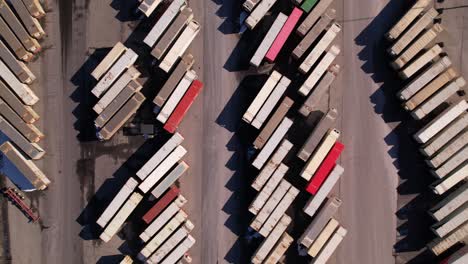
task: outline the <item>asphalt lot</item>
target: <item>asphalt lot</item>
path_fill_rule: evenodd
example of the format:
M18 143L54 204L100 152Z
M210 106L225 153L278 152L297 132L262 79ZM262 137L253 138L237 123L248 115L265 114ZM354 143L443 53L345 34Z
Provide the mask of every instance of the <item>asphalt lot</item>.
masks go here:
M33 88L42 100L37 109L41 115L40 126L47 136L44 142L48 154L40 165L54 183L45 193L32 197L33 204L39 208L42 220L40 225L31 226L15 208L9 207L11 251L15 263L115 263L120 254L131 252L140 246L133 242L135 226L126 227L120 236L105 244L98 242L93 222L127 177L135 171L157 142L152 141L145 143L141 137L127 137L121 134L106 143L93 141L91 106L96 102L89 92L92 86L89 74L106 51L118 41L129 41L128 45L137 47L140 36L131 34L136 25L131 1L48 0L45 27L48 35L43 45L47 49L31 67L38 79ZM344 29L337 42L343 49L337 61L343 68L323 107L335 106L342 114L338 124L346 149L340 161L346 172L334 192L345 202L339 212L339 220L350 232L332 259L332 263L357 263L361 264L394 263L393 248L396 238L397 223L396 216L398 179L414 173L405 153L414 151L406 127L399 123L408 119L393 98L395 81L384 61L382 36L401 14L404 6L396 0L361 0L352 2L336 0L334 4ZM190 251L196 263L245 263L252 249L245 238L249 217L246 209L253 191L247 187L256 173L249 167L247 153L249 137L240 119L262 78L246 67L249 39L255 39L255 34L238 36L236 22L241 6L236 0L190 1L196 19L202 24L202 30L190 48L196 60L195 69L206 86L180 127L180 132L185 138L183 145L190 151L184 160L191 166L181 181L182 191L189 201L186 208L196 227L193 232L197 242ZM449 54L457 54L464 51L463 41L466 22L465 9L452 9L444 13L444 21L449 29L446 45ZM464 75L468 69L462 67L465 58L459 55L460 61L455 63ZM24 254L24 248L28 248L28 254Z

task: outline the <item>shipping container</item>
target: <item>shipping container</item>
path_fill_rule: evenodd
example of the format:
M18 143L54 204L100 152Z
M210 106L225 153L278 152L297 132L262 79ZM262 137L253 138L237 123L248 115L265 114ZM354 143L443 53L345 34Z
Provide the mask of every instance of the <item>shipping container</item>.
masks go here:
M156 59L160 60L172 44L177 38L180 34L186 25L192 21L193 17L193 13L191 8L185 7L181 11L177 16L173 23L169 27L162 37L158 42L154 48L151 53Z
M45 12L39 0L22 0L28 10L33 17L38 18L45 16Z
M29 84L33 82L36 78L32 72L29 69L23 62L17 60L14 54L12 54L8 48L0 38L0 57L2 61L3 61L19 80L23 83Z
M461 100L458 102L453 104L436 117L429 123L421 129L413 136L416 141L420 143L426 143L451 122L463 113L468 109L468 104L465 100Z
M438 236L442 238L444 237L455 229L460 226L466 221L468 220L468 204L466 204L461 207L457 209L445 219L431 226L431 230Z
M121 42L117 42L114 46L104 58L96 67L91 74L94 78L96 80L100 80L103 75L108 71L121 56L122 54L128 50Z
M310 216L313 217L327 197L344 172L344 168L338 164L336 164L333 170L327 178L317 193L309 199L305 206L304 205L303 211Z
M266 60L272 63L276 58L289 37L294 29L299 20L300 19L303 12L299 9L295 7L278 34L275 39L265 56Z
M117 96L99 115L95 120L95 124L96 128L102 128L133 95L134 94L142 89L142 85L136 80L131 80L128 84Z
M287 172L289 168L289 167L281 163L272 175L266 180L266 184L256 196L255 198L249 207L249 210L252 214L257 215L273 192L281 181Z
M159 183L152 192L153 196L157 197L158 198L174 183L180 178L189 167L184 161L182 161L164 178L160 184Z
M31 15L26 7L23 3L22 1L10 1L10 3L13 7L19 19L23 24L30 35L37 39L42 39L45 35L45 33L41 25L37 19L31 16Z
M338 129L329 129L322 140L314 151L312 155L302 170L300 174L302 178L306 179L308 181L310 180L317 170L334 146L339 137L341 133Z
M307 34L307 33L317 21L329 7L333 1L334 0L320 0L319 2L314 9L310 12L306 18L299 27L298 26L297 33L301 36L303 36Z
M426 162L429 166L433 168L437 168L441 165L466 145L468 145L468 130L467 130L458 135L446 145L441 149L438 152L434 157L428 160L426 160Z
M316 239L320 232L326 225L336 212L341 205L342 201L338 198L332 195L327 201L323 207L309 225L303 234L299 239L298 242L305 246L308 249Z
M459 168L455 169L449 174L444 178L436 182L430 186L434 193L441 195L443 194L459 183L465 180L468 176L468 163L464 162L466 163L462 165ZM464 153L466 158L467 157L467 153Z
M193 20L188 23L188 24L179 37L175 42L159 65L159 68L168 73L176 63L179 57L182 57L185 52L191 43L200 31L200 25L197 21Z
M179 243L184 240L193 229L194 227L193 223L191 221L187 220L182 227L178 229L175 233L171 235L151 257L150 259L152 263L161 263L162 260L175 248L176 248ZM173 263L179 259L176 259L172 264ZM182 254L186 252L184 252L180 255L182 256Z
M441 179L443 178L463 163L464 163L466 159L468 156L468 146L463 146L463 148L451 157L437 169L431 171L433 175Z
M447 236L443 238L437 238L429 243L427 246L429 250L430 250L437 256L441 255L443 253L450 248L456 244L462 241L468 234L468 222L465 222L462 226L458 228Z
M170 264L175 263L179 259L194 245L196 241L191 235L188 235L168 256L160 263L163 264Z
M26 123L31 124L38 120L39 119L39 115L29 106L23 104L19 99L6 85L1 79L0 82L0 97L19 115Z
M180 81L185 74L190 70L194 63L194 58L190 53L184 56L175 69L171 74L168 79L164 85L158 93L153 102L155 105L154 113L159 113L161 108L177 86Z
M154 154L136 174L141 180L145 180L145 179L154 169L158 167L163 160L177 147L181 144L184 139L184 137L178 133L175 133L158 151Z
M414 79L407 85L396 94L402 100L407 100L411 98L415 94L425 86L433 79L438 75L444 71L449 67L450 67L452 63L450 59L446 55L440 59L440 60L436 62L430 67L423 72Z
M299 193L298 189L292 186L291 186L287 192L276 207L272 212L259 231L259 233L265 237L269 236L268 235L277 224L278 223L281 216L285 214L287 209L288 209L293 202L296 197Z
M323 96L328 92L331 85L336 78L340 70L340 66L336 64L332 64L327 71L324 76L319 82L316 87L308 96L306 100L302 106L299 110L299 113L306 117L312 112L314 108L317 108Z
M286 22L288 18L285 14L281 13L279 13L276 19L270 28L262 41L257 49L255 53L250 61L250 64L256 67L260 67L259 66L275 40Z
M0 115L4 118L11 124L27 139L32 143L36 143L40 141L44 136L44 135L37 127L32 124L28 124L23 121L1 98L0 101Z
M267 238L263 240L258 249L255 251L251 260L253 264L259 264L263 262L267 257L270 252L274 246L278 241L289 225L291 223L292 219L287 215L283 215L279 222L272 231Z
M141 12L145 14L146 17L150 17L151 15L155 10L161 2L161 0L143 0L140 4L138 8Z
M142 241L147 242L177 213L181 208L181 207L185 205L187 201L186 198L181 195L179 195L162 213L158 215L144 231L139 236Z
M337 116L338 118L338 113L335 108L331 108L321 119L319 122L314 128L310 135L307 139L303 146L298 153L297 156L304 161L307 161L324 136L327 131L334 126Z
M308 251L309 255L315 258L318 254L320 251L333 235L338 228L339 226L339 222L333 218L330 219L330 220L324 228L320 233L317 238L312 244Z
M185 0L174 0L169 6L150 31L143 41L146 44L151 48L154 46L168 26L169 26L185 3Z
M305 0L301 5L301 9L305 11L303 12L309 13L314 6L315 6L318 1L319 0Z
M406 13L391 29L386 35L387 40L394 40L398 38L405 30L424 10L431 2L430 0L417 0L417 1Z
M0 17L0 35L2 36L3 40L10 48L16 56L19 59L27 62L31 60L34 56L34 55L26 50L23 46L23 45L8 26L4 20Z
M314 260L313 264L326 264L331 256L347 234L347 230L343 227L339 227L324 247L323 249Z
M389 54L396 56L400 54L421 32L431 24L432 24L434 20L439 14L434 8L431 8L422 16L402 35L388 50Z
M36 143L31 143L5 119L0 116L0 131L6 136L20 149L25 153L32 159L36 160L41 158L45 155L45 151Z
M287 140L288 139L283 139L279 147L269 160L266 165L260 172L258 176L257 176L252 184L252 186L255 190L260 191L260 190L268 180L273 173L277 169L280 164L292 147L292 143Z
M443 31L443 27L439 24L434 24L431 28L427 30L412 43L396 60L391 63L392 67L397 70L402 68L409 62L423 49L429 44Z
M179 145L174 151L167 156L167 158L162 161L148 177L139 185L139 189L144 193L147 193L155 184L159 182L162 178L179 160L183 158L187 151L185 148Z
M180 194L180 190L175 186L173 185L157 202L157 203L152 206L145 214L142 218L143 221L147 224L151 223L151 221L158 217L161 212Z
M132 177L130 177L114 198L106 208L97 221L97 224L103 228L105 227L112 218L118 211L120 209L127 199L133 192L137 186L138 185L138 181Z
M289 234L285 232L281 237L269 254L264 262L266 264L274 264L278 263L294 240Z
M458 73L454 70L455 69L451 67L439 75L423 88L419 91L407 101L402 105L406 110L411 111L413 110L422 103L444 86L458 76Z
M292 55L296 60L302 57L304 53L308 50L318 37L335 18L336 16L336 9L329 9L320 17L318 21L304 37L298 45L293 51Z
M120 229L130 215L142 200L143 196L135 192L130 197L125 203L101 234L99 238L105 242L109 242L110 240Z
M333 45L326 54L322 58L319 63L312 71L304 83L300 88L299 90L299 94L306 96L313 90L317 83L325 72L331 65L335 59L339 54L341 50L340 49L337 45Z
M441 201L429 210L429 213L435 220L440 221L442 220L468 201L468 181L451 193Z
M11 163L20 171L22 175L28 179L33 186L38 190L42 190L46 189L51 182L45 175L31 160L27 160L8 140L0 146L0 150Z
M7 85L21 100L25 104L30 106L36 104L39 100L35 93L31 90L29 86L20 82L17 78L3 62L4 61L0 60L0 76Z
M278 0L262 0L250 14L250 15L245 21L246 26L250 29L253 29L271 8L276 2Z
M261 149L268 140L281 121L286 115L291 106L293 105L294 101L290 99L290 98L286 96L263 128L258 136L255 140L253 144L256 149Z
M431 63L437 58L439 58L439 56L443 51L441 47L437 44L431 48L426 51L405 67L404 68L403 70L399 72L399 76L403 79L407 79L411 77L417 72L423 68L423 67L429 63Z
M256 128L259 129L268 118L273 110L280 100L286 91L291 82L291 81L288 77L283 76L270 95L261 108L258 113L255 117L251 124Z
M104 127L99 130L98 135L100 140L107 140L111 138L129 119L133 114L135 114L138 109L141 105L145 99L142 93L138 92L133 95L133 96L130 100L126 102L122 108L114 115Z
M244 114L242 118L245 122L250 123L253 121L258 112L270 95L277 84L280 80L282 76L279 72L275 71L273 71L265 83L262 87L260 91L257 95Z
M302 63L299 67L299 70L303 73L309 72L311 68L315 65L317 61L331 44L341 30L341 25L335 22L327 29L326 33L322 36L318 42L313 48L309 54Z
M292 120L286 117L285 117L278 127L267 142L255 159L252 164L255 168L260 169L262 168L265 163L274 151L284 137L291 126L292 126L293 122Z
M106 92L111 86L120 76L124 71L134 64L138 57L138 55L131 49L127 49L124 54L120 57L118 59L102 77L96 85L92 90L92 92L96 97L100 98L102 94Z

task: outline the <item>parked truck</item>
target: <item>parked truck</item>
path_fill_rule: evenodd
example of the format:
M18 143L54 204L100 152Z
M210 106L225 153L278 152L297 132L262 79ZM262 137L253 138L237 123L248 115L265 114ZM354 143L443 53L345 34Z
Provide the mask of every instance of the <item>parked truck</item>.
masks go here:
M142 201L143 197L141 194L134 192L118 212L101 234L99 238L105 242L111 241L110 240L120 229L130 215L138 205Z
M265 261L263 262L266 264L272 264L279 263L280 260L286 252L288 248L289 248L293 241L293 239L289 234L285 232L280 238L278 242L268 255Z
M307 34L307 33L317 21L329 7L333 1L334 0L320 0L319 2L312 11L308 15L302 23L297 29L297 33L302 37Z
M133 95L138 92L142 89L142 85L136 80L131 80L124 88L109 104L98 116L95 121L95 126L98 128L102 128Z
M301 58L306 51L311 47L312 43L314 43L319 36L326 28L336 17L336 9L328 9L319 19L318 21L304 37L298 45L293 51L292 56L296 59Z
M442 238L464 223L464 222L468 220L468 204L466 204L461 207L457 209L449 216L446 219L442 220L431 226L431 230L438 236Z
M332 189L338 181L344 172L344 168L338 164L336 164L329 176L326 179L322 186L315 195L310 198L303 209L304 212L310 216L313 217L319 208L325 200Z
M440 24L436 23L431 28L426 31L413 42L396 60L391 63L392 67L397 70L402 68L410 61L423 49L435 39L443 30L443 28Z
M257 95L244 114L242 118L244 121L250 124L254 119L257 114L260 110L260 109L267 100L269 96L272 92L280 80L282 76L279 72L275 71L273 71L265 83L262 87L260 91Z
M111 138L128 120L138 109L141 105L145 99L144 94L138 92L133 95L131 99L124 104L120 109L109 121L105 126L98 131L97 135L100 140L107 140Z
M315 64L325 51L331 44L341 30L341 25L335 22L328 28L326 32L319 41L314 47L309 54L302 63L299 68L301 72L306 73L310 71L310 70Z
M399 76L403 79L407 79L411 77L417 72L423 68L424 66L438 58L439 56L442 52L443 51L440 45L436 44L431 48L426 51L418 57L413 61L411 62L399 72Z
M259 67L263 59L267 53L280 32L286 22L288 18L286 15L280 12L277 17L276 19L270 28L262 41L250 61L250 64L256 67Z
M22 1L10 1L11 4L16 12L16 13L30 35L37 39L42 39L45 35L45 33L42 27L37 19L31 16L31 15Z
M296 197L299 193L299 190L293 186L292 185L276 207L272 212L259 231L259 233L265 237L269 236L268 235L277 224L282 215L284 215L289 207L293 202Z
M422 16L402 35L388 50L389 54L396 56L400 54L421 32L431 24L432 24L434 20L439 14L434 8L431 8Z
M465 131L458 135L446 145L441 149L438 152L435 156L430 159L426 160L426 162L429 166L433 168L437 168L439 167L456 153L460 150L465 146L468 145L468 131Z
M466 82L463 77L459 77L448 85L437 92L432 97L422 104L411 113L412 117L418 120L422 119L430 113L436 108L447 100L464 86L465 86Z
M433 175L441 179L443 178L451 172L456 168L466 161L466 159L468 156L468 146L463 146L463 148L451 157L437 169L431 171Z
M255 168L260 169L261 169L267 160L271 155L284 137L291 126L292 126L293 122L292 120L286 117L285 117L266 144L265 145L265 146L260 152L257 156L252 164Z
M176 181L180 178L189 167L184 161L182 161L163 179L161 183L160 182L152 192L153 196L157 197L158 198Z
M122 206L128 198L134 191L138 184L138 181L132 177L130 177L114 198L101 215L97 220L97 224L103 228L105 228L108 223L112 218L118 211Z
M141 180L145 180L150 173L154 171L154 169L158 167L165 158L177 147L181 144L184 139L183 136L178 133L175 133L145 164L136 174Z
M396 40L405 30L424 10L431 2L430 0L418 0L406 13L390 30L386 35L386 38L391 41Z
M330 219L330 220L324 228L320 233L317 238L312 244L308 251L309 255L315 258L327 242L332 237L335 232L339 227L339 222L333 218Z
M11 49L15 54L17 58L26 62L30 61L34 56L33 54L26 50L23 46L23 45L8 26L1 16L0 17L0 34L6 43Z
M200 30L200 25L197 21L193 20L188 23L188 24L181 34L159 65L159 69L160 68L167 73L171 70L173 66L177 61L179 57L182 57L185 52Z
M427 157L431 157L445 145L457 135L466 127L468 126L468 113L464 113L459 117L457 118L443 129L432 139L424 145L422 146L420 150L423 155Z
M253 29L271 8L276 2L278 0L262 0L253 11L254 12L251 12L249 17L245 20L245 23L249 29Z
M287 215L283 215L278 223L270 234L266 238L261 244L257 250L255 251L251 260L253 264L259 264L263 262L271 251L275 244L276 244L291 222L293 220Z
M312 112L312 110L318 106L322 98L327 92L338 74L340 70L340 65L335 64L330 66L324 76L319 82L317 86L308 96L306 100L302 106L299 110L299 113L306 117Z
M327 156L330 151L335 144L339 137L341 133L338 129L329 129L322 140L319 144L306 164L300 174L303 178L309 181Z
M428 249L432 251L437 257L453 246L458 243L465 239L468 234L468 222L465 222L465 223L447 236L443 238L437 238L431 242L427 245Z
M448 83L458 76L457 72L451 67L444 72L439 75L433 80L403 104L403 106L406 110L411 111L417 107L438 91Z
M107 72L122 55L124 53L128 50L121 42L117 42L114 46L104 58L96 67L91 74L94 78L94 79L99 81L103 75Z
M27 139L31 142L36 143L40 141L44 136L44 135L37 127L32 124L28 124L23 121L0 97L0 115L4 118L11 124Z
M180 228L165 241L161 246L151 257L149 262L152 263L161 263L164 258L174 249L176 248L178 244L186 238L193 229L194 227L193 223L191 221L187 220L181 228ZM181 255L185 253L184 251Z
M249 207L249 211L256 216L263 207L278 185L282 180L284 176L289 169L289 167L281 163L271 176L265 180L264 186L261 190L257 195Z
M12 54L8 48L1 39L0 42L0 58L8 67L19 80L23 83L29 84L33 82L36 78L32 72L29 69L23 62L17 60L14 54Z
M455 210L468 202L468 183L464 183L461 187L451 193L441 201L429 210L429 213L435 220L440 221L447 217L448 215L452 214Z
M35 121L39 119L39 115L29 106L23 104L15 94L0 80L0 96L15 112L17 114L27 123L30 124L34 123Z
M21 99L24 104L29 105L33 105L39 101L39 99L35 94L27 85L20 82L17 78L4 63L1 59L0 61L0 75L1 77L12 91Z
M304 161L307 161L324 136L327 131L332 127L333 127L337 117L338 117L338 113L335 108L331 108L321 119L317 125L314 128L312 132L298 153L297 156Z
M331 256L339 245L346 235L347 234L347 230L343 227L339 227L324 247L323 249L314 260L313 264L326 264Z
M138 7L138 8L146 17L150 17L151 15L155 10L161 2L161 0L143 0Z
M397 93L397 96L402 100L407 100L411 98L415 94L419 91L438 75L450 67L452 63L450 59L446 55L440 59L440 60L436 62L417 77Z
M177 213L181 210L182 207L186 204L187 200L180 194L168 207L164 209L164 211L155 218L152 222L139 236L142 241L147 242Z
M441 195L452 188L453 187L464 180L468 177L468 163L464 162L466 163L462 165L459 168L455 169L449 174L444 178L436 182L430 186L434 193ZM465 151L465 158L467 154Z
M15 146L8 141L6 141L0 146L0 150L10 162L12 162L15 167L21 172L23 176L27 178L34 187L38 190L45 190L50 183L50 180L46 176L32 161L25 158L15 147Z
M166 102L157 116L157 120L164 124L165 124L168 119L187 91L192 83L197 77L196 72L192 70L188 70L173 92L170 96L167 102Z
M147 193L156 183L160 181L165 174L187 153L187 150L183 147L179 145L175 148L173 152L168 155L167 158L162 161L148 177L139 185L139 189L144 193Z
M198 80L194 80L186 93L174 110L173 112L163 127L167 131L170 133L174 133L178 127L184 117L187 113L193 103L202 89L203 83Z
M461 100L456 103L452 104L450 107L445 110L435 118L429 123L421 129L413 136L416 141L420 143L426 143L451 122L463 113L468 109L468 104L465 100Z
M179 187L178 189L175 185L171 186L169 190L148 210L142 218L142 219L146 224L150 224L171 202L179 196L180 192Z
M27 140L19 131L15 129L13 125L9 123L6 119L0 116L0 131L9 138L12 142L32 159L36 160L41 158L45 155L45 151L36 143L32 143Z
M160 112L161 108L177 86L180 81L186 72L190 70L194 63L194 58L190 53L184 56L175 69L171 74L168 79L159 92L153 101L155 105L154 111L156 114Z
M279 185L273 192L259 212L253 220L249 226L258 232L265 222L290 188L291 184L286 180L282 179Z
M320 232L326 225L341 205L342 201L338 198L334 196L328 199L326 203L316 216L312 221L303 234L297 242L303 245L308 249L316 239Z
M151 48L154 46L161 36L166 30L168 26L169 26L181 9L185 4L185 0L174 0L169 6L150 31L143 41L146 44Z
M315 86L327 69L328 69L335 59L339 54L341 50L340 50L339 46L335 45L333 45L326 54L322 58L319 63L313 70L299 90L299 94L304 95L302 96L307 96L310 92Z
M292 32L301 17L302 13L303 13L299 8L295 7L288 18L278 34L275 39L265 56L266 60L272 63L276 58Z
M286 114L294 102L293 100L286 96L280 104L279 106L268 121L258 136L255 140L253 144L256 149L261 149L268 140L273 132L278 126L281 121L286 115Z
M283 76L270 95L261 108L258 113L255 117L251 124L256 128L259 129L268 118L275 107L278 103L279 101L286 91L291 82L291 81L288 77Z
M270 178L270 177L277 169L280 164L292 147L292 143L287 140L288 139L283 139L279 147L269 160L265 166L260 172L258 176L257 176L252 184L252 186L255 190L260 191L265 184Z
M170 264L174 263L178 260L195 244L196 240L190 235L188 235L167 257L160 263L163 264Z
M183 30L186 25L190 23L193 19L193 14L192 9L187 7L183 8L174 21L169 27L160 40L153 49L151 53L156 59L161 60L164 55L171 45L177 38Z

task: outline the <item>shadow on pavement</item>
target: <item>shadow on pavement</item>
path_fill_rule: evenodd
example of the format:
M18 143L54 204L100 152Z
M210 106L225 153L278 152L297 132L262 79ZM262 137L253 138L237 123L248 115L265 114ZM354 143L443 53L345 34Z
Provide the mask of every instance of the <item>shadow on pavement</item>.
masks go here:
M239 19L242 11L242 6L243 2L235 0L212 0L216 4L221 6L216 13L217 16L224 20L222 24L218 28L219 31L224 34L230 34L239 33L240 27Z
M133 21L139 19L142 15L144 16L145 15L141 13L138 8L139 4L139 0L113 0L110 5L114 9L118 11L119 11L116 17L119 21L124 22Z
M126 256L120 255L112 255L110 256L103 256L95 263L98 264L117 264L121 262L124 258Z

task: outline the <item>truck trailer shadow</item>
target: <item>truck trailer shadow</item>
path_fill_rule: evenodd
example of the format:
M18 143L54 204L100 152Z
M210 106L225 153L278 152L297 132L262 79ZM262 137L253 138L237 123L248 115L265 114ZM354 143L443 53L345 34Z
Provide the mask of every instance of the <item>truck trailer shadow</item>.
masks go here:
M142 14L138 9L139 4L139 0L112 0L110 6L114 9L118 11L119 11L116 17L119 21L124 22L133 21L138 19Z

